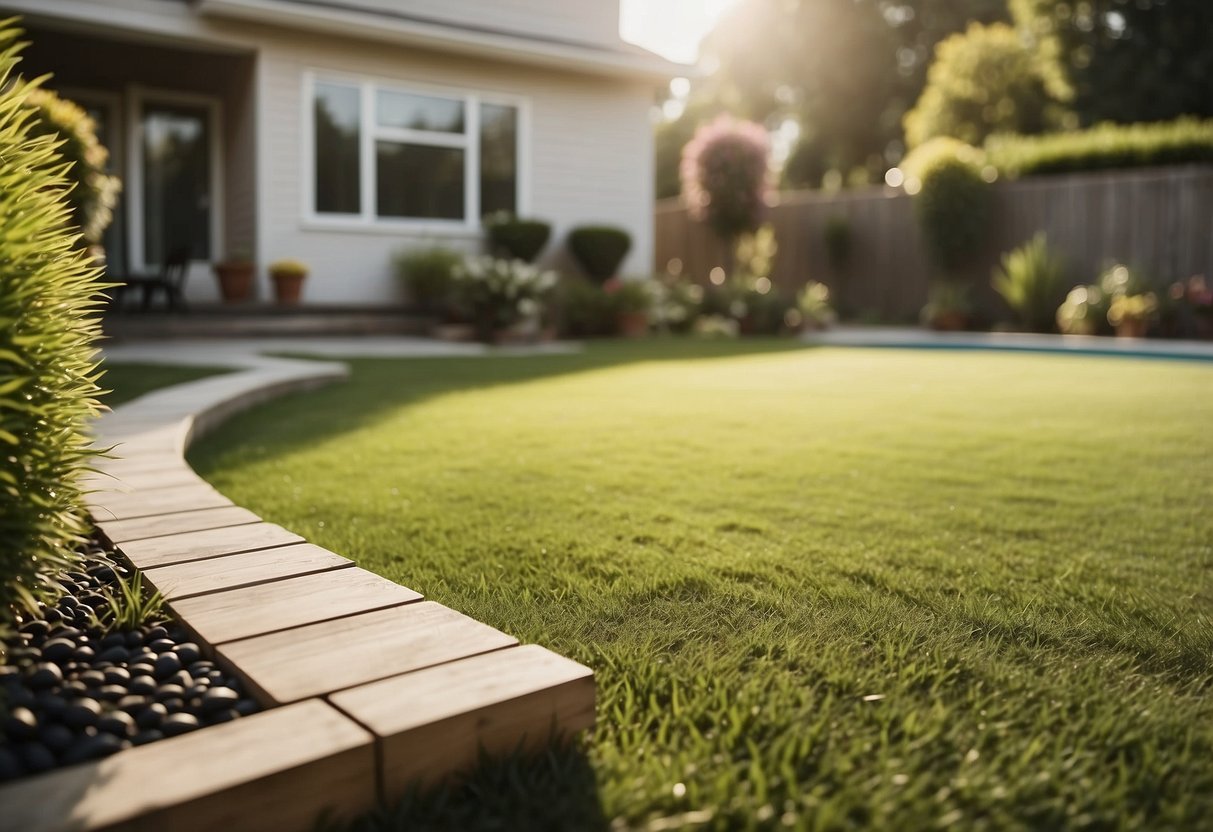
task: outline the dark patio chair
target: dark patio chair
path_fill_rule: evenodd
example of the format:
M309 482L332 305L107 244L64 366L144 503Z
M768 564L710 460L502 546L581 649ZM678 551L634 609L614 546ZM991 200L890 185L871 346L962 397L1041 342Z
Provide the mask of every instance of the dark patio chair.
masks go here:
M148 311L157 292L164 292L167 308L176 311L186 311L187 307L184 297L184 287L187 276L190 259L190 247L182 246L173 250L161 265L159 273L153 274L137 274L109 276L109 279L118 284L115 290L114 302L117 309L122 309L127 290L138 289L142 292L141 307L143 311Z

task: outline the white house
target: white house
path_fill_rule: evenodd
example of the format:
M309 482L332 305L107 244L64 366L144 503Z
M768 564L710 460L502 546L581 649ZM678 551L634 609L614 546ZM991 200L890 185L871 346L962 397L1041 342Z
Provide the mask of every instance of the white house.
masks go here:
M565 232L574 224L599 223L625 227L635 242L625 270L646 272L652 260L652 137L649 115L657 90L682 68L619 39L619 0L0 0L0 12L21 14L31 43L21 67L26 75L54 73L48 85L92 111L125 187L121 209L106 241L112 262L132 271L156 266L171 248L189 244L194 260L186 294L197 301L218 297L208 263L244 251L260 263L260 294L267 296L264 264L282 257L300 258L312 266L305 299L328 304L385 304L402 299L391 261L403 248L436 243L475 252L482 245L481 216L501 209L550 221L555 226L548 258L559 258Z

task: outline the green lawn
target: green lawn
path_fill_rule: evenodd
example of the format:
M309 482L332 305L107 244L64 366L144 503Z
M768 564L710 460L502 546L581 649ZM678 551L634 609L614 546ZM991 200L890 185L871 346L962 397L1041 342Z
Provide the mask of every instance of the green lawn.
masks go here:
M112 408L159 388L187 382L232 371L228 368L212 367L190 367L135 363L107 363L103 365L105 372L99 385L109 392L101 397L102 402Z
M537 761L488 766L463 790L409 802L370 826L405 829L779 828L832 829L1213 829L1213 366L1138 360L964 352L792 349L790 344L671 342L593 345L584 356L355 362L350 383L276 402L237 417L191 454L200 471L237 502L444 604L593 666L599 683L599 726L581 747Z

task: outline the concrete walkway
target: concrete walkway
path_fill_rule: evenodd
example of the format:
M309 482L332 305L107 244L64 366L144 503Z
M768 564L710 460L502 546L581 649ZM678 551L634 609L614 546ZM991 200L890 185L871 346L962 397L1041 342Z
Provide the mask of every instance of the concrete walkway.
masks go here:
M801 338L807 343L834 346L890 348L1017 351L1081 355L1104 355L1145 358L1213 361L1213 342L1020 333L936 332L922 328L866 327L844 326L822 332L807 333Z
M407 336L325 336L319 337L255 338L176 340L114 343L102 346L105 359L117 363L139 363L265 369L296 367L299 362L272 356L288 354L338 358L420 358L490 356L511 357L541 354L570 354L582 349L577 343L559 342L503 347L491 347L476 343L459 343Z

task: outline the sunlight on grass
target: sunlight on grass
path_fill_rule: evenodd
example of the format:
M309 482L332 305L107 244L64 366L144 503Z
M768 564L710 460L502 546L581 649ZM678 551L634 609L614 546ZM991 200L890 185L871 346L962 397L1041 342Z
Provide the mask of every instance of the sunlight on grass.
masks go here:
M1213 606L1213 468L1213 368L1195 364L1005 354L838 350L673 342L594 346L583 356L354 362L350 384L276 402L236 418L192 453L199 470L237 503L469 615L594 666L599 682L599 725L585 747L597 784L574 811L557 787L478 811L474 790L444 806L463 828L537 828L584 816L587 800L603 824L639 825L678 816L715 829L804 824L807 828L1193 828L1213 813ZM377 825L405 828L416 809Z

